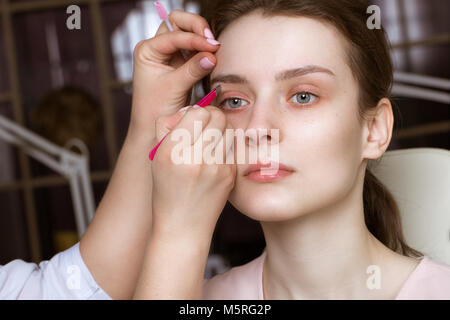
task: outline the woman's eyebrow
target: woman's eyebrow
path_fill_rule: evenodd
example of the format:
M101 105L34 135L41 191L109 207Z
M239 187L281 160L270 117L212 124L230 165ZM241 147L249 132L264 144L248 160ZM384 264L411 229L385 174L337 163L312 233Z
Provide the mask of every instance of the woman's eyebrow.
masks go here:
M292 69L282 71L275 75L275 81L282 81L290 79L295 77L299 77L311 73L315 73L319 72L328 74L335 77L335 74L330 70L326 68L315 65L308 65L308 66ZM210 86L212 87L214 83L220 82L225 83L249 84L249 81L245 77L235 74L226 74L224 75L220 75L216 76L210 80Z

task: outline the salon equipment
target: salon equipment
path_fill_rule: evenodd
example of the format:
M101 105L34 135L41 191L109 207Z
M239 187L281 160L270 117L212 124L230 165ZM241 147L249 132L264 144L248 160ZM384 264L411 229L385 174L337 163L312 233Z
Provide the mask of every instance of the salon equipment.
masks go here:
M385 152L378 164L370 161L368 167L371 171L391 192L398 205L402 220L402 227L406 243L413 248L436 260L450 265L450 150L434 148L412 148Z
M422 99L446 104L450 104L450 80L422 75L417 74L400 72L396 71L394 74L394 83L392 89L392 95L397 96Z
M69 140L64 149L27 129L0 115L0 139L20 147L27 154L62 175L69 180L78 234L80 238L85 231L94 214L95 210L94 198L89 173L89 160L88 149L80 139L73 139ZM84 153L80 155L69 150L72 145L76 146Z

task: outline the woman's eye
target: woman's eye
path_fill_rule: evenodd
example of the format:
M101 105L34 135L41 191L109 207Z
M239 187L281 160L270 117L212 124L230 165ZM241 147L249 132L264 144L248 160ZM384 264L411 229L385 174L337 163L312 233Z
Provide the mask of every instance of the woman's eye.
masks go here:
M309 92L303 91L295 94L293 97L297 97L295 102L305 105L307 105L313 103L319 97ZM244 100L236 97L232 97L222 100L222 101L219 105L219 107L227 109L238 109L242 107L241 103L245 101Z
M306 104L310 104L313 102L317 99L317 96L309 92L298 92L292 97L297 97L296 100L298 103L306 105Z
M243 101L243 100L239 98L233 97L225 99L219 104L219 107L223 107L223 104L229 101L229 104L225 107L228 109L236 109L241 107L240 103L238 103Z

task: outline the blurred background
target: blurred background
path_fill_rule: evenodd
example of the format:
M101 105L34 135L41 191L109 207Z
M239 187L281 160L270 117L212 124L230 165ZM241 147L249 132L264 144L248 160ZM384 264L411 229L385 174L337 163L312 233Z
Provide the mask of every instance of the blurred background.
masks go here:
M33 131L56 145L63 146L73 137L83 141L89 155L89 170L94 202L97 206L105 190L128 127L131 103L131 86L134 46L142 39L153 37L161 22L154 8L153 1L83 0L0 0L0 115ZM389 34L396 73L393 100L396 107L395 133L388 150L424 147L449 149L450 51L450 0L380 0L368 2L380 6L382 24ZM0 265L15 259L39 262L75 244L79 239L71 185L66 178L26 154L15 146L0 139ZM245 263L257 257L266 245L258 223L240 214L228 202L220 218L214 234L208 270L210 276L227 268ZM168 11L180 9L207 17L215 1L200 1L166 0L161 2ZM81 29L67 29L66 20L71 15L65 11L71 5L77 5L81 10Z

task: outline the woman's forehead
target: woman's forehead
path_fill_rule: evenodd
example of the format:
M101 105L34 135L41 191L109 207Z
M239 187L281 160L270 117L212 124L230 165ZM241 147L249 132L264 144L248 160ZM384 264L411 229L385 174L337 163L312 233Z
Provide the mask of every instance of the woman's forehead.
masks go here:
M221 34L218 40L222 43L221 48L216 52L217 64L213 74L232 70L236 71L240 70L255 71L264 68L266 73L271 69L275 72L286 69L310 65L318 65L338 73L341 65L345 62L344 38L334 27L318 20L304 17L286 17L278 16L267 18L258 15L252 14L238 19L228 26Z

